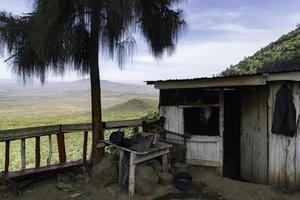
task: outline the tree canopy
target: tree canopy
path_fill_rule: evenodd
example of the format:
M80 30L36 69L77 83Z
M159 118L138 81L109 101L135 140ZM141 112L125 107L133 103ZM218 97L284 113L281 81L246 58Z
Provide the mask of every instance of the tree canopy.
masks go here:
M160 57L165 51L171 53L174 49L178 38L185 28L185 22L182 15L182 10L176 10L172 9L174 5L181 2L181 0L47 0L35 0L33 12L22 16L14 16L5 12L0 12L0 47L5 46L11 56L9 60L13 67L13 71L25 80L37 77L44 83L47 72L52 71L58 74L62 74L67 70L75 70L82 74L88 73L90 69L90 60L89 47L96 41L91 41L91 25L93 17L93 11L97 6L99 25L99 48L101 53L107 56L111 59L116 59L120 67L123 67L125 60L132 55L136 43L134 36L139 34L142 35L149 45L151 53L156 57Z
M91 89L92 125L93 136L92 151L92 164L99 162L103 158L104 153L103 149L97 149L97 143L104 139L104 133L102 125L101 94L99 67L99 52L106 55L110 58L118 61L119 66L123 67L126 58L131 56L135 45L134 35L140 34L146 41L153 56L157 57L161 57L165 52L172 53L179 37L185 27L182 11L174 9L175 5L183 0L34 0L34 11L23 16L14 16L4 12L0 12L0 50L3 45L10 55L8 59L11 63L13 67L13 71L26 82L28 79L39 78L43 84L49 71L59 74L63 74L67 70L77 71L82 74L90 74Z
M258 51L252 56L246 58L240 62L236 65L231 66L220 74L224 76L236 75L249 74L270 72L287 71L295 70L300 68L300 28L298 28L293 31L281 37L276 41L272 43Z

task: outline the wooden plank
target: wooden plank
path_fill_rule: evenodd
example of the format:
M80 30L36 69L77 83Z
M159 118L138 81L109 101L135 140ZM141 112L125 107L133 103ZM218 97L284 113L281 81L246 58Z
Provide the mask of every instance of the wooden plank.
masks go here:
M220 165L219 161L206 160L202 160L198 159L197 160L193 159L187 159L186 162L187 164L192 165L206 166L209 167L215 167L219 168L220 167L219 163Z
M0 142L11 140L23 139L45 136L51 134L55 134L61 131L65 133L69 133L76 132L91 130L92 125L90 124L92 123L82 123L78 124L64 124L47 126L43 126L27 128L16 129L4 130L0 130ZM103 122L103 127L106 129L114 129L121 128L134 127L141 126L143 121L152 122L156 120L157 119L149 120L143 120L138 119L134 120L112 121L107 122Z
M134 165L135 164L136 164L152 159L157 157L162 156L169 153L169 149L164 149L154 152L149 153L145 155L135 155Z
M5 166L4 170L5 168L4 172L7 173L9 172L10 156L10 141L6 141L5 146Z
M78 124L62 124L61 127L60 131L66 133L70 132L74 132L78 131L78 132L82 131L91 130L92 128L92 124L90 123L82 123Z
M87 150L88 136L88 131L84 131L84 135L83 146L83 164L86 165L87 163Z
M35 167L38 168L40 167L41 156L40 149L40 137L36 137L35 150L35 157L36 161L35 163Z
M184 122L183 109L176 106L160 106L160 116L163 116L165 119L164 127L165 129L166 130L177 133L183 135L184 133ZM173 134L169 134L167 131L166 136L167 140L174 143L180 144L184 144L184 138Z
M268 74L267 79L268 82L275 81L300 81L300 73L299 71L295 71L293 72L288 72L276 73L272 73Z
M47 165L49 166L51 164L52 152L52 136L50 135L48 135L48 150Z
M267 91L265 87L258 87L254 88L250 88L242 90L241 95L241 175L245 180L256 183L261 183L266 184L268 181L268 123L267 107L268 103L267 96Z
M219 102L220 106L219 115L219 134L221 138L220 142L219 143L219 169L218 169L220 177L221 176L223 176L223 154L224 150L223 147L223 143L224 125L224 93L223 89L220 89L219 96Z
M295 147L295 153L296 151L295 157L296 161L295 166L295 174L296 172L295 179L295 187L299 188L300 186L300 152L300 124L298 123L297 129L297 133ZM300 112L300 83L298 82L294 84L297 89L296 94L295 92L296 97L294 98L298 116L298 120L300 120L299 116Z
M65 170L72 169L82 166L82 160L78 160L80 161L75 161L63 164L58 164L49 166L45 166L38 168L32 168L18 171L10 172L6 174L3 175L4 178L11 180L22 180L25 178L34 176L38 175L55 173L59 171Z
M22 139L21 142L21 169L24 170L26 169L26 145L25 141L26 143L25 139Z
M58 151L59 155L59 160L60 164L66 163L66 157L65 142L64 133L61 132L57 134Z
M153 120L128 120L118 121L114 121L104 122L103 126L105 130L106 129L113 129L122 128L133 127L137 127L142 126L142 122L145 121L149 122L156 121L155 119Z
M168 169L168 154L164 154L166 155L162 155L162 172L167 173Z
M119 183L121 186L122 182L123 174L122 175L123 169L123 164L124 154L124 150L120 149L119 150L119 155L120 153L119 158L119 173L118 175Z
M160 81L154 82L154 87L157 89L169 89L190 88L217 88L224 87L245 86L251 86L262 85L266 85L266 77L261 75L254 75L250 76L246 76L226 77L221 77L209 78L192 80L188 80L166 81Z
M128 186L129 198L133 197L135 193L135 167L136 167L134 163L136 154L134 153L130 153L129 170L129 177Z
M194 108L209 107L220 107L220 104L216 103L218 104L198 104L184 105L180 105L177 107L182 108Z
M52 126L45 126L29 128L18 129L8 130L1 130L0 133L0 142L6 141L9 140L15 140L20 139L33 138L39 136L44 136L49 134L58 132L60 126L58 125L54 125Z

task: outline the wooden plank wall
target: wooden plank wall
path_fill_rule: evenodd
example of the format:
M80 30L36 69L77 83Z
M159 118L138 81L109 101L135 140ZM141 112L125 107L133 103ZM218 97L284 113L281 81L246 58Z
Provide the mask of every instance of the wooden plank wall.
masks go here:
M283 82L278 82L270 84L269 89L268 113L269 115L268 120L269 128L268 133L269 131L269 184L279 188L292 190L300 188L300 145L299 126L296 132L298 132L296 137L288 137L281 135L272 134L271 130L273 118L273 114L276 97L276 94L280 88ZM290 84L291 88L293 92L294 103L297 111L297 117L299 114L299 96L300 92L299 86L299 82L295 82Z
M262 183L266 184L268 179L268 165L267 161L268 157L267 134L268 134L267 127L267 90L264 86L259 88L244 88L241 92L241 177L248 181L256 183Z
M169 131L180 134L184 135L184 123L183 108L180 108L176 106L161 106L160 109L160 116L164 116L165 118L165 123L164 128ZM180 144L184 144L184 140L182 137L170 134L167 133L166 136L169 141Z

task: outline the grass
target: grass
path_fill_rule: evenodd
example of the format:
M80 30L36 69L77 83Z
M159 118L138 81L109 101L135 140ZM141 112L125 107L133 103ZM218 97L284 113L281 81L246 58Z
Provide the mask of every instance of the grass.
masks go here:
M50 113L30 115L0 115L0 130L1 130L48 125L58 124L79 123L91 122L91 116L90 112L72 112L68 113ZM134 99L119 105L115 106L110 109L104 109L103 118L104 121L120 120L135 119L139 119L147 115L148 111L156 107L154 101L149 101L141 99ZM82 158L83 140L83 133L73 133L71 134L66 134L65 138L67 158L68 161L74 161ZM20 144L20 140L11 141L10 156L10 171L18 170L21 166ZM35 161L35 139L26 139L26 167L29 168L34 167ZM48 153L48 136L41 137L41 166L45 166ZM52 138L53 146L52 145L53 151L51 164L58 163L57 140L53 134ZM0 172L4 170L5 148L4 143L0 143ZM88 151L90 154L91 146L91 134L89 134ZM109 131L105 131L106 137L109 135Z

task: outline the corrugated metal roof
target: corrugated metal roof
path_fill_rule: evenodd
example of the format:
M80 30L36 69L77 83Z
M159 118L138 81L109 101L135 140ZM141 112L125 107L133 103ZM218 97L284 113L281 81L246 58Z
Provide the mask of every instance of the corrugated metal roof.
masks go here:
M246 77L257 76L261 75L262 76L266 76L269 74L273 74L289 72L300 72L300 70L298 67L297 69L287 70L283 70L279 71L277 70L265 72L260 72L247 74L231 75L225 76L201 77L197 78L181 79L171 79L150 81L146 81L145 80L146 84L151 85L156 83L157 82L167 82L184 81L196 81L201 80L224 79L231 78Z

